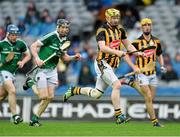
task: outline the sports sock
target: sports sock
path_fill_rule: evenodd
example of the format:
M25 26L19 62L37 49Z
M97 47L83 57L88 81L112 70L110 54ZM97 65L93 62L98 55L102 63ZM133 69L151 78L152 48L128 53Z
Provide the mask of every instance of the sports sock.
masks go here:
M75 95L80 95L81 94L80 90L81 92L81 87L73 87L72 90L72 94Z
M122 112L120 108L119 109L115 109L115 116L117 117L122 114Z
M30 87L31 88L35 83L36 82L32 79L27 82L28 87Z
M34 114L35 115L33 115L31 120L34 121L38 121L39 119L39 117L38 116Z
M154 124L159 122L157 118L153 118L155 119L151 119L151 122Z

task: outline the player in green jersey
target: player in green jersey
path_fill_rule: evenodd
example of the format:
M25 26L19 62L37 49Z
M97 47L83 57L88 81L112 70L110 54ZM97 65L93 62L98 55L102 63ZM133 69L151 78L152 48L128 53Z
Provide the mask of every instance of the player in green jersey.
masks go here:
M53 32L48 34L35 42L31 45L31 51L35 61L35 64L40 67L36 70L34 77L34 80L33 80L29 78L26 82L23 89L32 88L34 92L38 95L41 101L38 109L37 113L32 116L29 126L41 126L38 119L45 110L50 102L54 97L54 91L58 81L57 72L56 67L59 61L59 57L66 61L79 60L81 57L79 53L75 54L74 56L70 56L65 52L61 50L61 48L65 42L69 41L68 40L67 36L69 32L70 22L64 19L59 19L57 22L57 30ZM46 62L43 61L47 59L47 58L51 56L54 52L60 52L55 56Z
M14 75L18 68L23 68L24 64L29 61L31 57L30 54L30 53L24 41L17 39L19 34L19 30L18 27L12 24L7 27L7 34L6 38L2 41L0 43L0 101L2 101L7 97L8 97L9 107L10 105L10 110L12 114L12 119L14 123L14 124L18 124L23 121L21 117L17 114L16 109L16 91L13 81L14 83L15 78Z

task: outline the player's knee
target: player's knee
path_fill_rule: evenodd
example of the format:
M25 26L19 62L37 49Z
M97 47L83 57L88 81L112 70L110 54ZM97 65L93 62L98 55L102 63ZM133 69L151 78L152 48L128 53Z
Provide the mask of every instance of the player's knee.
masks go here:
M97 89L92 89L90 92L90 96L96 99L98 99L102 96L103 92Z
M15 95L16 93L15 88L14 90L12 89L8 91L8 95Z
M149 96L147 97L149 102L152 102L152 96L151 95L147 95Z
M121 85L121 83L118 79L118 81L115 81L112 86L113 89L120 89Z
M153 99L151 94L146 94L145 96L145 100L148 102L152 102L152 98Z

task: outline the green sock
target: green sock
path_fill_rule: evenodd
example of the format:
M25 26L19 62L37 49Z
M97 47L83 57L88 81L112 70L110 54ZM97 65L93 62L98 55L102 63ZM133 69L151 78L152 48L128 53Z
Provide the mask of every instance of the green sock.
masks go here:
M39 117L35 115L32 116L32 121L38 121Z
M27 83L28 87L32 88L31 87L35 84L35 81L33 80L29 80Z

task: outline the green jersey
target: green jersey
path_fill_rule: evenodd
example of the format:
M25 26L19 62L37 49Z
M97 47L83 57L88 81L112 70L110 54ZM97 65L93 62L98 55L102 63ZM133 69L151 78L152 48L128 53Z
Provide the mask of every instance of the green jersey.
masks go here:
M40 59L43 60L47 59L50 56L55 52L57 52L61 49L59 49L63 44L63 43L67 41L67 37L60 38L58 32L56 31L53 32L46 35L40 39L41 47L38 54ZM65 54L61 53L60 55L56 56L55 56L45 63L42 67L43 68L50 69L54 69L57 65L59 61L59 56L63 56Z
M6 38L2 41L0 41L0 63L4 64L0 67L0 71L5 70L11 72L13 74L15 73L18 68L18 64L17 66L18 61L21 61L23 57L23 54L21 54L25 52L29 52L29 51L24 41L18 39L15 44L14 42L13 44L9 42L7 38ZM12 60L6 63L5 64L5 60L7 56L10 52L14 52L14 56Z

